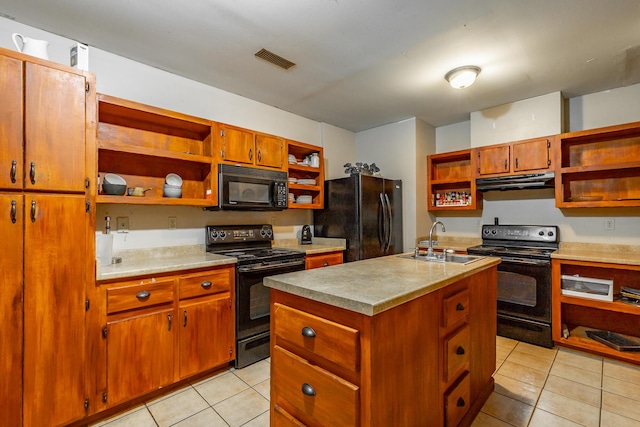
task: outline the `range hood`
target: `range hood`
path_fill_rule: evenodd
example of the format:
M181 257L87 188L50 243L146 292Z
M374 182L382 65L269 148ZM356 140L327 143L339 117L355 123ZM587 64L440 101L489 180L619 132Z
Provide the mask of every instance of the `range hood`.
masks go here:
M486 178L480 178L476 179L476 186L478 191L484 191L482 192L498 190L503 191L509 190L528 189L553 188L554 186L554 172L548 172L544 173L515 175Z

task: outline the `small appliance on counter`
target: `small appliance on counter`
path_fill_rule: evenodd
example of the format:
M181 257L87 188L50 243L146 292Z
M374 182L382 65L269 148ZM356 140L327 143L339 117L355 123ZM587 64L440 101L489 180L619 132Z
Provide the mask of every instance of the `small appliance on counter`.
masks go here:
M312 244L312 233L309 225L304 225L301 232L301 240L300 244L303 245L308 245Z

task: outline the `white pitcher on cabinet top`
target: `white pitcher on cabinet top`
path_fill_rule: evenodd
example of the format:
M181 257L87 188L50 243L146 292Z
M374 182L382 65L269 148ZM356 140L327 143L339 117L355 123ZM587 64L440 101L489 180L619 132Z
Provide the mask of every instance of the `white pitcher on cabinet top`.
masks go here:
M29 38L18 33L13 33L12 38L17 50L19 52L34 56L39 58L49 60L47 49L49 42L44 40L40 40ZM22 43L22 49L20 46L16 38L20 38Z

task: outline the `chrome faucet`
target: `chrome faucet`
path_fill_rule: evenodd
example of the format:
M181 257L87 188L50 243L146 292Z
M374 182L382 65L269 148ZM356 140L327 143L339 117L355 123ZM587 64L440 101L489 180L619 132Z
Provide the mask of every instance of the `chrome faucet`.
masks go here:
M444 224L440 221L435 221L431 227L429 234L429 244L427 252L427 257L433 257L434 253L433 252L433 240L432 236L433 232L437 225L438 224L442 225L441 226L442 232L446 232Z

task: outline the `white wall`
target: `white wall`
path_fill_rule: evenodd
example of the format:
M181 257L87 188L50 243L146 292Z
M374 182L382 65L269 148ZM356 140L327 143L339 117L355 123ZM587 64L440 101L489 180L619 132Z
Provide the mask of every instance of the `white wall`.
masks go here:
M326 123L322 123L321 127L323 146L323 151L325 159L325 179L335 179L345 177L345 172L344 164L349 162L356 163L356 154L355 133Z
M90 47L89 70L96 74L98 92L216 121L240 126L323 147L322 134L326 132L329 143L325 161L334 173L334 165L344 164L342 157L350 152L355 153L354 133L321 123L209 86L94 48ZM129 216L131 232L127 233L116 233L114 240L114 250L204 243L203 226L209 224L273 223L277 239L299 237L302 225L312 223L313 217L311 210L291 210L273 213L265 212L250 213L244 212L206 212L199 208L154 206L99 205L97 209L97 228L102 230L105 216L111 216L113 221L119 216ZM69 50L74 41L0 17L0 46L15 50L10 34L17 32L30 37L49 41L49 56L52 61L69 65ZM178 230L168 230L168 216L177 216Z
M439 127L435 129L436 144L435 151L428 154L456 151L470 148L471 123L469 119L468 121L466 121Z
M568 131L577 131L640 121L640 83L635 85L604 91L570 99L569 102L569 127Z

